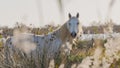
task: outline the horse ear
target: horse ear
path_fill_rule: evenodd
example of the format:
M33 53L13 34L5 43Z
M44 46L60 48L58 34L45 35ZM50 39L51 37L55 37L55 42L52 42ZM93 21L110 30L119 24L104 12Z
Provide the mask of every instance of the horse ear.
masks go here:
M71 14L70 13L68 14L69 18L71 18Z
M79 13L77 13L76 17L79 18Z

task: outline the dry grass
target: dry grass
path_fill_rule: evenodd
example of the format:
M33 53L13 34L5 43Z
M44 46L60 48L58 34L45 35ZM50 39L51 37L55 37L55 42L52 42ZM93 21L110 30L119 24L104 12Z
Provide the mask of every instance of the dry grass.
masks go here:
M98 39L94 39L89 41L85 41L77 40L75 43L77 44L73 44L73 49L70 54L69 56L66 56L60 53L60 52L56 54L55 58L49 61L48 63L47 61L46 63L47 59L45 55L45 52L43 56L42 57L39 53L39 49L36 49L37 56L36 57L31 53L27 54L19 49L14 47L4 46L4 45L1 41L0 44L0 68L49 68L68 68L99 68L99 67L106 68L120 68L120 56L119 41L120 39L116 39L112 38L113 39L102 40ZM36 34L47 34L47 33L52 31L58 27L55 28L51 26L46 27L48 28L40 28L42 29L35 28L31 29L31 32ZM106 64L110 62L109 67L105 67L105 63ZM106 53L110 50L111 48L111 53ZM45 31L42 33L41 29L42 30ZM113 57L109 56L109 55L113 55ZM49 66L46 66L46 64L49 64ZM107 60L110 59L112 58L112 60ZM94 65L98 65L97 67ZM50 28L49 29L49 30L46 29ZM118 50L115 49L118 48ZM21 30L22 32L22 29Z
M103 58L107 57L109 59L111 58L104 52L107 51L105 46L103 45L106 44L111 43L115 44L116 43L109 41L111 42L104 40L106 41L97 39L96 40L86 41L78 41L78 42L75 49L73 47L73 50L72 50L70 55L69 56L65 56L60 53L56 55L56 57L52 60L50 62L49 68L57 68L61 66L62 67L61 63L62 64L64 64L63 67L67 68L74 67L72 68L77 68L78 66L78 68L82 66L83 62L83 60L85 65L85 61L89 61L88 56L89 58L90 57L93 63L94 64L96 63L94 62L100 62L101 67L102 66L104 65L102 64ZM13 48L6 46L0 51L0 67L3 68L47 68L45 67L44 67L46 63L45 61L46 57L44 55L41 57L38 52L37 54L37 58L36 58L31 54L33 53L27 54L16 48L12 47ZM115 58L111 64L110 62L110 68L116 68L114 67L118 68L120 67L119 63L120 61L119 57L117 60ZM117 53L118 55L120 58L120 51L119 49ZM94 68L94 65L92 65L88 66ZM94 56L94 58L92 58L89 56ZM117 42L118 40L119 39L115 40L113 40ZM97 60L98 57L99 60ZM105 61L108 62L108 61L109 60ZM79 44L81 43L82 45ZM101 50L100 52L98 51ZM97 58L95 58L96 56ZM85 66L87 66L86 64ZM117 47L117 44L116 45ZM92 46L89 46L90 45Z

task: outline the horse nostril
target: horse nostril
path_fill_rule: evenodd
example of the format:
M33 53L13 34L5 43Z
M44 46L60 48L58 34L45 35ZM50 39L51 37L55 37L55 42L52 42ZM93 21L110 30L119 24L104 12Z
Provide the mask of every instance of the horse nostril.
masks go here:
M76 32L74 36L78 35L76 34Z
M74 32L72 32L71 35L72 37L76 37L77 34Z

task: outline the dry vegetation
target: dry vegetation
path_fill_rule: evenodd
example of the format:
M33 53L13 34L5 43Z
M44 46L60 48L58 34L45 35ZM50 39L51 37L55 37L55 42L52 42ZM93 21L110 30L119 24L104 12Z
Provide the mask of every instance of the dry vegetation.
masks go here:
M60 53L56 55L56 58L50 61L50 63L49 68L83 68L120 68L120 45L119 41L120 39L108 38L110 39L102 40L98 39L94 39L87 41L76 41L76 44L73 44L73 49L70 54L69 56L65 56ZM0 68L45 68L45 60L42 60L46 57L42 56L42 58L38 53L38 57L39 58L35 59L31 52L29 55L16 48L13 47L12 49L8 46L3 44L2 40L0 43ZM48 25L43 28L32 28L22 24L19 24L14 27L15 28L1 27L2 30L3 28L3 32L4 33L0 34L0 38L5 37L3 38L7 38L7 36L13 36L13 33L14 29L18 29L23 32L24 32L24 28L28 30L28 32L40 35L45 34L49 33L47 32L52 32L54 30L60 26L57 26L57 27L50 25ZM89 30L89 33L103 33L103 28L98 26L93 26L89 27L83 27L84 33L88 33ZM112 31L119 32L119 28L120 26L116 25L115 24Z

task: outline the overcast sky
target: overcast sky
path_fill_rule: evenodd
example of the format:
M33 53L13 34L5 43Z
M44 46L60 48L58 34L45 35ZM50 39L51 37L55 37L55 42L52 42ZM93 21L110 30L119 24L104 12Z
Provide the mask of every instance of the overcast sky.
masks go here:
M0 0L0 26L5 26L3 25L12 26L17 22L23 22L25 24L30 25L28 24L33 24L38 27L41 26L43 26L47 24L63 24L64 22L61 22L59 9L58 7L57 0ZM108 12L108 7L110 3L110 0L65 0L63 1L64 5L64 11L65 21L67 21L68 17L68 15L66 15L70 12L73 16L74 14L75 16L78 11L80 15L80 20L83 25L88 25L93 21L99 21L97 20L105 21L105 19L108 13L109 13L111 19L112 17L113 21L119 24L120 22L120 0L116 0L114 5L113 6L111 10L111 12Z

